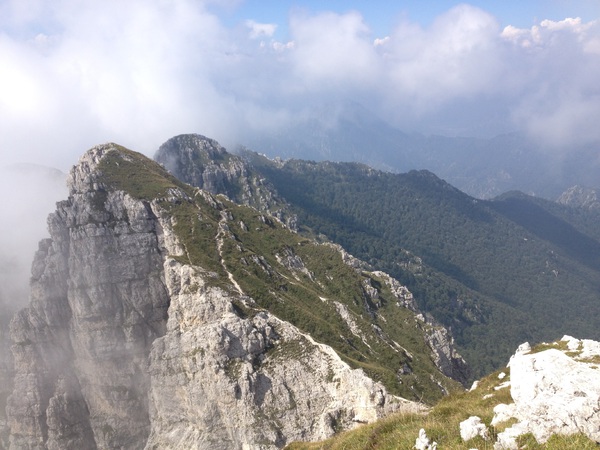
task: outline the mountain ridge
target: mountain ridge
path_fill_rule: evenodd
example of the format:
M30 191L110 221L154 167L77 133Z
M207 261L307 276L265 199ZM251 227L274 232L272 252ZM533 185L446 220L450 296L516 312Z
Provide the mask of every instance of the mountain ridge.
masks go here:
M521 194L508 193L491 200L483 201L469 196L428 171L411 171L404 174L386 173L358 163L319 162L298 160L272 160L248 150L240 155L249 163L248 170L257 172L276 189L276 194L286 202L288 210L296 216L300 231L315 236L322 234L378 269L388 272L409 286L421 308L452 329L461 350L480 376L497 368L520 342L550 340L558 334L577 334L597 339L596 309L597 285L600 279L592 249L598 246L597 222L589 215L546 200ZM564 299L573 297L573 292L577 292L570 308L565 308Z
M318 244L291 231L272 216L178 181L154 161L116 144L104 144L87 151L69 175L69 196L49 218L50 238L41 242L32 265L31 303L15 315L10 326L14 367L14 387L6 402L8 436L3 432L0 443L11 448L280 448L290 440L318 439L399 410L424 411L421 399L431 402L459 386L436 368L464 365L446 330L419 314L410 291L386 274L364 270L362 264L332 244Z
M537 143L522 133L509 132L491 137L474 137L431 135L404 132L379 118L377 113L356 102L332 102L318 107L310 120L298 120L283 131L257 133L244 136L242 143L252 150L266 154L271 157L293 158L307 160L344 162L357 161L382 170L398 173L424 169L429 170L475 198L490 199L507 191L517 189L530 194L554 200L568 188L576 184L586 184L595 188L600 174L600 166L597 161L598 143L574 147L567 145L562 148L554 148Z

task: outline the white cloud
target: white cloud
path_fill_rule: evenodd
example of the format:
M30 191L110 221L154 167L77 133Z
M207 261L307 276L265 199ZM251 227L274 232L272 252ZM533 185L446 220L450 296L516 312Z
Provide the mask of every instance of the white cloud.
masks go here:
M382 46L389 42L390 38L391 37L387 36L383 38L376 38L373 43L376 46Z
M482 93L495 92L497 80L502 74L501 52L497 41L498 25L494 18L480 9L465 5L460 5L441 16L426 30L409 23L400 24L385 44L385 70L389 77L390 91L396 94L394 100L400 102L408 100L418 113L425 114L456 98L469 97Z
M568 148L600 140L600 129L593 123L600 123L600 87L597 80L600 76L600 22L596 21L585 23L579 18L568 18L561 21L544 20L529 29L519 29L511 26L504 29L500 36L509 44L513 82L509 87L514 100L511 109L513 118L516 124L549 147L554 148Z
M253 20L246 20L246 26L249 28L250 32L249 34L250 38L255 39L265 37L272 37L277 29L277 24L259 23Z
M76 161L76 155L95 143L114 140L151 152L164 140L174 133L203 127L207 134L224 132L221 122L225 117L223 98L216 91L211 79L224 63L232 46L218 19L194 3L186 1L149 3L135 0L126 3L114 1L80 3L76 1L58 0L52 16L45 19L56 24L53 35L23 39L20 34L27 33L30 23L37 23L42 17L31 17L20 33L1 36L0 47L4 59L0 72L1 122L11 124L10 132L0 137L2 161L18 155L24 159L56 164L65 168ZM212 108L198 107L212 103ZM21 148L19 152L8 151Z
M275 51L280 52L293 49L295 45L294 41L289 41L285 43L276 41L275 41L271 43L272 47Z
M304 14L292 11L289 25L290 39L281 42L273 39L277 24L247 21L228 29L218 16L222 3L186 0L81 2L77 0L13 0L0 3L0 122L0 164L20 159L68 168L87 147L110 139L150 154L168 137L183 132L200 132L231 144L249 128L272 127L294 119L317 101L348 98L359 101L408 132L413 127L429 130L433 119L443 127L446 113L450 124L462 123L461 130L476 129L479 121L497 121L499 130L519 126L537 136L553 136L555 143L574 138L586 141L597 138L597 126L589 126L585 117L597 117L597 107L600 42L600 24L575 18L558 21L544 20L527 29L508 26L502 30L494 17L480 9L463 4L451 9L425 28L408 21L400 22L385 38L375 38L360 12ZM226 11L234 9L238 1L227 2ZM490 111L490 117L481 117L480 111Z
M305 80L309 88L320 89L316 86L328 89L344 86L357 88L359 84L364 88L364 83L370 83L377 76L379 69L379 63L369 39L369 29L358 12L351 12L346 14L324 13L315 16L295 15L291 18L290 29L295 45L295 51L293 55L293 69L298 78Z

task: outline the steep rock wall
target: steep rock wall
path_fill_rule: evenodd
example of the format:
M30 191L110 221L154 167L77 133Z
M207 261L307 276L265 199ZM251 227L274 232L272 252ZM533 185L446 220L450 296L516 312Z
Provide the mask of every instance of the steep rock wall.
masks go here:
M249 205L261 211L266 212L276 217L293 229L298 225L296 215L290 214L288 205L277 193L274 187L267 181L258 175L249 164L240 157L229 153L215 140L196 134L186 134L173 137L159 147L154 158L180 180L214 194L224 194L237 203Z
M12 360L12 356L10 352L10 341L8 333L8 318L6 312L1 308L2 302L0 298L0 450L8 449L9 430L6 415L6 404L7 398L12 390L13 367Z
M389 395L383 385L372 381L360 370L352 370L331 348L317 343L296 328L265 311L246 314L242 305L254 303L229 279L214 281L215 273L184 262L189 251L173 230L177 223L165 205L186 202L188 193L172 188L164 199L138 199L120 190L108 189L98 168L102 158L120 148L109 144L89 150L69 175L70 198L58 204L48 223L51 238L41 242L32 266L31 304L13 318L10 329L14 362L14 389L6 404L11 449L198 448L279 448L291 440L316 440L358 423L368 422L397 409L421 411L423 406ZM208 193L197 191L213 203Z
M70 175L70 199L60 203L49 219L50 239L41 242L32 267L31 300L29 308L20 311L11 323L12 349L15 365L14 393L8 399L7 413L11 431L10 448L142 448L149 432L147 357L151 343L164 332L169 298L163 281L162 266L163 258L158 240L160 227L149 205L134 200L121 192L106 192L94 183L94 168L105 149L99 148L85 155Z
M238 295L207 285L195 269L167 259L165 266L167 284L172 300L166 335L155 341L150 357L152 421L152 432L146 448L202 448L221 449L244 448L279 448L293 440L314 440L328 437L337 431L375 420L393 411L424 411L423 406L387 394L384 387L368 378L359 370L351 370L330 347L318 344L291 325L264 311L250 317L239 317L232 302Z

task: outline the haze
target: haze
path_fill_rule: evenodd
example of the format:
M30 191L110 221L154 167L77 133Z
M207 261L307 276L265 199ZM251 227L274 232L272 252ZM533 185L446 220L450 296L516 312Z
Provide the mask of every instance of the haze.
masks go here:
M390 2L328 2L329 11L317 2L198 1L194 0L148 1L0 0L0 168L16 162L31 162L67 171L88 147L111 140L151 156L161 143L177 134L195 132L214 138L230 148L252 134L275 131L311 117L325 103L358 102L400 130L456 136L490 136L509 131L522 131L543 144L550 154L567 155L572 147L600 141L600 8L596 1L532 2L512 10L502 2L475 2L471 4L404 2L393 10ZM33 179L6 180L2 189L4 261L15 261L11 255L21 255L18 265L27 267L38 240L44 236L45 216L65 194L63 189L47 188L40 176ZM335 116L318 118L335 122Z
M171 1L83 2L72 0L12 0L0 2L0 164L26 160L67 170L84 150L100 142L115 141L151 155L164 140L179 133L198 132L221 141L226 147L241 142L248 131L271 130L310 115L317 102L349 100L358 102L401 130L450 135L489 136L508 131L523 131L557 149L600 140L600 21L600 7L596 1L533 2L525 8L494 7L494 1L457 4L441 2L425 7L419 2L400 3L394 11L388 2L351 2L352 10L340 2L329 3L331 11L310 2ZM542 17L545 12L570 14L563 17ZM533 4L541 8L534 17Z

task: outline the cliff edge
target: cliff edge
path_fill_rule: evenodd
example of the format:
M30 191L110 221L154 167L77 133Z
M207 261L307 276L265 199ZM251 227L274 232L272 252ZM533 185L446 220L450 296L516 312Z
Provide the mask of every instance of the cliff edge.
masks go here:
M420 316L409 292L383 273L370 273L347 264L339 247L316 244L290 231L268 215L182 183L148 158L113 143L91 148L69 174L69 196L48 219L50 238L41 242L32 266L31 299L29 307L17 313L10 325L14 366L14 388L7 400L6 417L10 449L150 448L276 449L293 440L316 440L400 410L422 412L427 408L415 399L434 400L458 385L441 373L434 363L442 354L461 362L446 338L447 349L434 351L431 336L445 336L441 329Z

